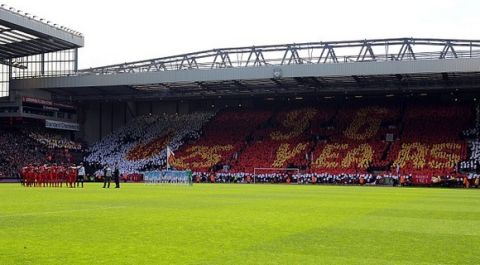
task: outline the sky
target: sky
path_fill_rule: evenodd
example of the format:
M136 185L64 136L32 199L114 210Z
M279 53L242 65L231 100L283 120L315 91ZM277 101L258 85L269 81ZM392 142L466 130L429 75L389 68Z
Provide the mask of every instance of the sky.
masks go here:
M85 68L160 57L215 48L258 45L375 38L418 37L480 39L480 1L468 0L404 0L400 1L374 0L353 1L339 0L332 1L282 0L269 1L255 0L229 1L205 0L192 1L180 0L138 0L132 1L114 0L108 1L94 0L0 0L4 4L83 33L86 46L80 49L79 58L79 68Z

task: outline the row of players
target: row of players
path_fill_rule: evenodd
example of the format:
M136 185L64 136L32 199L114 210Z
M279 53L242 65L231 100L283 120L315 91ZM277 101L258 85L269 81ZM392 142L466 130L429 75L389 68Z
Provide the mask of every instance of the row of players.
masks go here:
M67 187L83 187L83 183L85 179L85 168L82 163L77 166L73 164L67 165L29 165L22 168L20 173L22 178L22 185L29 187L62 187L64 182Z

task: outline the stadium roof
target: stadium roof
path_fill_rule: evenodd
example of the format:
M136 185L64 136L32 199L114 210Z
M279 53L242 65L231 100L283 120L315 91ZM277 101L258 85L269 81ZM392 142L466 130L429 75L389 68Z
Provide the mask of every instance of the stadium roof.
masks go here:
M244 47L217 49L154 59L80 70L75 76L15 80L12 85L28 89L42 88L59 95L65 95L77 100L149 98L153 99L168 98L187 98L274 94L325 93L383 91L438 90L456 88L477 89L480 79L480 40L407 38L338 41Z
M56 24L52 24L51 22L13 8L6 8L5 5L0 5L0 60L7 64L9 59L70 49L82 47L84 44L84 39L81 33Z
M98 74L102 75L109 74L167 71L178 70L203 69L235 68L276 65L340 63L363 62L401 61L408 60L427 60L461 58L480 58L480 40L441 39L423 38L395 38L393 39L378 39L346 41L336 41L286 44L215 49L166 57L125 63L86 69L79 71L79 74Z

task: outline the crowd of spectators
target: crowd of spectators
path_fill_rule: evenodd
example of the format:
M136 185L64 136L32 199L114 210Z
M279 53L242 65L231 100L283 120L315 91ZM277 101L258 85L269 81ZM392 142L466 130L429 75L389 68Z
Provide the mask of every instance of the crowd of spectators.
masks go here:
M132 173L147 169L152 169L164 167L166 163L166 144L174 151L182 145L185 140L196 139L200 136L199 132L202 127L215 113L209 112L200 112L186 115L171 114L151 115L144 115L132 120L125 126L115 131L90 147L89 153L85 159L87 163L101 166L108 165L117 165L119 169L122 173Z
M366 184L370 180L399 179L403 176L406 184L410 178L414 184L425 184L450 183L462 181L464 177L470 180L475 180L476 176L462 176L457 171L457 166L467 155L467 144L461 137L461 131L473 123L473 107L467 104L445 104L409 102L405 104L376 105L363 104L340 106L337 111L332 111L332 106L305 107L282 110L272 115L263 125L252 128L250 132L244 134L245 141L237 158L226 167L216 167L208 168L214 172L226 172L215 176L221 183L226 179L244 179L252 174L255 168L281 168L290 167L297 168L304 172L313 172L299 175L299 179L309 179L311 174L327 174L333 178L335 183L342 182L346 179L358 179L362 174ZM472 152L472 156L478 156L479 150ZM194 158L202 160L203 155ZM387 178L381 176L392 176Z
M164 169L166 165L166 145L176 153L171 165L179 170L189 169L194 172L194 180L201 182L267 183L336 184L350 184L373 185L383 184L402 185L416 184L429 185L461 183L475 184L479 178L476 172L480 164L480 141L477 135L478 128L471 129L474 121L473 105L404 102L392 104L363 104L293 106L278 108L227 109L220 112L200 112L183 115L176 114L146 115L138 117L91 146L84 160L89 168L100 169L106 166L117 166L122 174L137 174L147 170ZM52 163L61 160L71 160L70 151L82 151L82 145L58 134L43 130L27 131L12 130L5 130L0 137L0 176L15 176L19 168L26 164ZM277 173L253 174L256 168L295 168L300 172L295 174ZM460 171L468 169L471 174L460 175Z
M68 139L68 138L60 134L55 134L51 132L37 130L33 131L33 130L27 134L29 137L40 143L48 148L52 149L59 148L71 150L75 150L79 151L82 150L82 144Z
M475 138L473 139L475 140L470 140L468 144L469 148L469 152L470 154L468 158L469 159L464 160L459 163L459 170L463 172L477 172L480 168L480 141Z
M66 146L59 145L61 142L68 143L70 140L63 140L54 134L47 134L39 133L32 137L31 131L17 128L10 128L8 129L0 129L0 178L15 178L19 176L19 170L26 165L39 165L55 163L71 163L75 159ZM51 138L47 137L47 135L56 136ZM41 140L39 135L42 135ZM77 150L75 147L73 150Z
M353 185L365 185L370 186L377 185L400 186L414 186L412 185L455 187L460 187L464 186L480 188L480 175L474 174L470 174L466 176L455 175L450 175L430 178L407 175L400 175L387 173L381 174L373 174L369 173L363 174L341 174L319 173L297 173L293 174L283 173L264 173L260 174L242 173L229 173L219 172L215 173L195 172L193 175L193 181L197 183L240 183L247 184L252 183L275 184L279 183L290 184L306 184Z
M392 168L398 168L400 174L420 174L432 177L439 176L445 176L453 174L457 171L457 164L461 161L467 158L468 151L467 142L461 138L463 130L470 127L473 122L473 106L466 104L415 104L411 103L406 106L404 115L401 124L403 131L400 138L392 146L387 158L393 162Z
M21 168L28 163L36 163L45 161L45 155L45 149L39 144L27 137L17 131L11 130L0 130L0 177L4 178L11 177L17 177Z
M253 128L252 133L252 141L247 145L237 161L233 165L233 169L238 172L251 172L254 168L251 166L267 168L271 167L278 168L283 168L289 165L305 169L308 165L308 160L304 158L314 144L310 140L310 135L306 132L309 127L311 122L316 119L320 112L315 108L310 107L306 108L286 109L273 114L266 125L260 128Z
M314 160L311 166L314 172L320 173L325 172L336 174L347 173L351 174L356 173L367 173L371 166L379 168L388 168L391 161L385 160L384 155L389 145L386 139L386 135L390 134L394 137L398 137L398 127L396 123L400 116L400 108L399 104L381 105L376 104L368 105L363 104L361 105L345 106L339 109L337 114L329 126L328 134L325 135L326 140L318 143L313 151Z
M273 113L271 111L257 110L229 110L220 112L207 124L202 129L202 135L198 140L193 141L179 149L175 156L176 163L173 165L177 168L203 172L208 171L213 167L223 168L225 166L230 168L239 159L239 155L244 147L255 140L251 133L260 126L266 123Z
M121 173L130 176L132 181L142 180L141 172L145 170L165 169L167 144L175 153L174 169L192 169L195 182L240 183L293 183L302 184L409 185L478 186L480 179L480 141L478 137L479 128L475 127L473 107L467 104L420 104L410 102L406 104L359 104L285 107L276 109L244 109L225 110L218 113L204 112L181 115L174 114L148 115L138 117L90 147L84 160L88 163L87 168L101 169L105 166L117 165ZM70 152L82 152L82 145L54 132L43 129L36 130L0 129L0 177L16 177L23 166L56 163L71 163L73 158ZM296 168L298 173L254 173L256 168L288 168Z
M174 167L181 170L187 169L210 176L213 171L221 179L231 179L230 173L238 179L242 176L251 176L256 168L296 168L308 174L328 174L342 180L362 175L367 184L372 176L393 175L414 177L416 182L424 181L420 176L425 176L430 181L434 178L455 176L457 164L467 157L467 144L461 137L462 131L473 123L473 107L466 104L445 104L409 102L397 102L393 104L362 104L296 106L274 109L235 109L222 111L214 116L213 113L200 113L185 115L150 115L139 117L94 145L85 161L101 165L118 164L122 172L132 173L144 170L165 168L165 147L168 143L176 153ZM472 157L480 155L480 146L476 152L472 151Z

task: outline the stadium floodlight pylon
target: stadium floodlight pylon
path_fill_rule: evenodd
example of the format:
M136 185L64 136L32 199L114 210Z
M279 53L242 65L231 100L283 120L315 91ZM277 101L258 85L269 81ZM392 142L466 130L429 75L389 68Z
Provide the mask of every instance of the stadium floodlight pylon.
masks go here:
M257 175L262 174L266 174L279 173L277 174L283 173L294 172L292 173L297 174L301 171L300 170L299 168L254 168L253 178L253 182L256 183L256 179Z
M164 170L163 170L161 171L148 171L144 173L144 184L165 184L182 185L186 185L190 186L193 185L192 175L191 171Z

